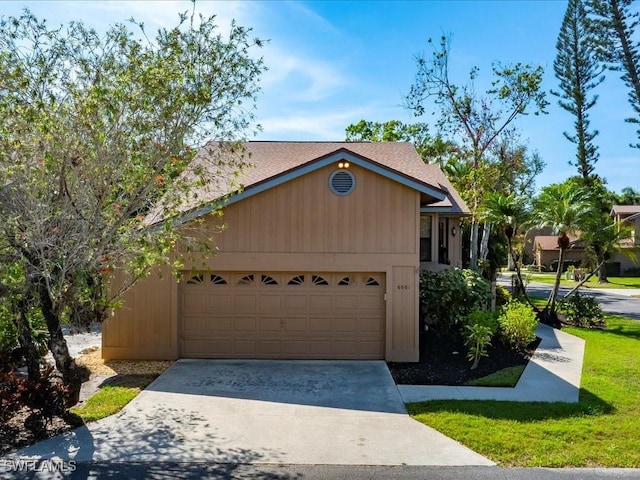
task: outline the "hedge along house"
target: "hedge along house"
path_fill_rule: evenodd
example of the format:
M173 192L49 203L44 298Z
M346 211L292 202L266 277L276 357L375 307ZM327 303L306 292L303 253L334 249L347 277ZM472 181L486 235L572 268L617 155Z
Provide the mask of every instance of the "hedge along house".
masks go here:
M164 275L152 275L135 286L123 298L124 306L104 323L102 355L106 359L247 358L310 359L381 359L410 362L419 360L418 276L421 269L437 269L461 264L461 237L458 233L460 220L469 210L437 165L426 165L410 143L282 142L247 142L246 146L250 165L241 179L242 191L208 191L212 204L225 195L223 216L211 215L212 208L185 212L185 226L198 217L206 228L217 229L223 221L226 229L215 235L216 254L196 261L184 271L180 282L166 270ZM207 155L207 146L197 155Z

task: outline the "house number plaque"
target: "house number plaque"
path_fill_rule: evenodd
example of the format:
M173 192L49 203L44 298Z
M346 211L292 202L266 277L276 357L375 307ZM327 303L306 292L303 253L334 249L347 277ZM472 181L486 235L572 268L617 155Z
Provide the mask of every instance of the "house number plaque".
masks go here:
M400 290L408 290L410 289L410 285L406 284L399 284L398 286L397 284L397 289Z

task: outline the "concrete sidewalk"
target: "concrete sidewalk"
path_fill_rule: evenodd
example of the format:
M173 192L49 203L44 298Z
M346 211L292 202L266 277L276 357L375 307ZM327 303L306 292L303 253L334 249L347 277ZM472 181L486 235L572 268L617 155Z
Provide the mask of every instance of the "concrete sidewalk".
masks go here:
M398 388L405 403L441 399L474 399L528 402L532 401L545 402L560 402L575 403L579 401L579 393L584 352L584 340L542 324L537 327L536 334L542 341L523 373L515 388L496 388L456 386L429 386L399 385Z

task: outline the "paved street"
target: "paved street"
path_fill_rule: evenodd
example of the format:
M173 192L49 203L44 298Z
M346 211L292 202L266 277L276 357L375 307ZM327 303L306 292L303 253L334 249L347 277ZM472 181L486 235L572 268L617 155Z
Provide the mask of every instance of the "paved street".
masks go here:
M598 299L603 310L607 313L621 315L640 320L640 298L634 298L629 295L635 294L640 295L640 289L629 289L625 290L581 288L579 293L593 296ZM548 297L553 285L535 282L530 282L527 286L527 291L531 296ZM510 274L503 274L498 280L499 284L510 287ZM572 289L561 286L560 291L560 297L562 297Z
M462 467L400 466L280 465L250 465L236 464L136 462L116 463L85 463L79 462L74 467L76 471L62 474L44 471L27 473L0 473L0 479L30 478L37 479L52 479L57 478L78 479L125 478L141 478L163 480L171 478L184 480L218 478L233 479L272 480L387 480L577 480L637 480L640 476L640 469L560 469L538 468Z

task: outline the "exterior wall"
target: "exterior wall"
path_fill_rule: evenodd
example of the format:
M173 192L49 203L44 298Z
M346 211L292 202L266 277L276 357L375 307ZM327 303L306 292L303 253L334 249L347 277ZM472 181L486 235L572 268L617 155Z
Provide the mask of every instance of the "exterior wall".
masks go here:
M420 193L358 166L350 168L356 179L355 189L350 195L338 196L330 191L327 180L336 167L329 166L227 206L222 217L209 215L204 222L205 231L214 230L223 223L226 229L214 236L217 255L207 257L189 254L191 262L186 269L232 271L261 271L384 272L386 277L386 359L392 361L417 361L419 357L418 323L419 217ZM176 278L165 277L162 281L151 277L135 287L125 300L125 307L117 312L106 324L103 339L103 357L108 358L178 358L179 319ZM147 340L154 335L152 343Z
M138 285L126 292L122 299L124 306L116 311L113 316L104 322L102 337L102 355L104 359L146 359L169 360L177 358L177 283L167 267L155 271Z
M558 260L559 254L559 250L542 250L538 249L536 252L536 263L538 266L545 265L546 267L550 267L551 263ZM585 253L583 249L576 250L570 249L565 252L565 261L582 261L585 257Z
M631 249L636 253L635 260L619 252L616 252L611 259L610 262L619 262L621 266L620 271L624 275L625 271L631 268L640 268L640 247L636 247Z

